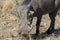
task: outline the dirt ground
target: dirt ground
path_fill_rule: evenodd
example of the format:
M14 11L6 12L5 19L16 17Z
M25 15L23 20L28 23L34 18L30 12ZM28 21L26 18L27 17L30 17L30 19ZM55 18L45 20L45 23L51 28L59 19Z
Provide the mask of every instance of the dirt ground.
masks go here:
M35 36L32 34L35 34L36 26L35 27L36 21L36 19L38 18L34 17L32 25L31 24L32 29L29 33L29 35L27 34L21 35L17 35L17 33L16 33L19 27L19 22L16 20L20 20L19 19L16 13L17 11L16 3L15 0L0 0L0 40L60 40L60 14L56 16L55 21L56 19L55 24L55 31L50 35L44 34L44 33L49 27L50 23L50 19L48 14L44 15L43 14L42 20L40 26L40 32L39 36ZM21 2L21 0L17 0L20 2ZM14 35L14 36L13 37L13 35Z

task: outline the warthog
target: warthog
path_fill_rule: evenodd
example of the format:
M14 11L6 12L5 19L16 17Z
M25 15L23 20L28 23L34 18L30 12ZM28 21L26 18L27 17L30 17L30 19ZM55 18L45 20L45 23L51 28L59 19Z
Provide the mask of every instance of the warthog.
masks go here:
M37 18L36 27L36 34L40 33L39 32L39 28L42 16L43 15L47 13L49 13L49 16L51 20L51 22L50 26L46 32L47 34L51 34L54 30L54 24L55 26L54 22L55 24L55 18L58 11L60 7L60 0L24 0L21 5L21 6L24 5L25 5L26 8L27 6L28 11L26 12L28 12L32 11L34 13L29 15L31 17L28 18L31 22L34 16L38 17ZM27 13L27 14L28 14L29 13ZM27 18L27 17L26 16L26 18Z

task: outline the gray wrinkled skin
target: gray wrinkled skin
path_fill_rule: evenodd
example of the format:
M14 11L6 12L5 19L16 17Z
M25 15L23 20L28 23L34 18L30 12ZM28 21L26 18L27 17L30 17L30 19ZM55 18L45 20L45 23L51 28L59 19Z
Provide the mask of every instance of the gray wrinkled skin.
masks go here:
M36 34L39 34L39 28L42 16L43 15L47 13L49 13L49 16L51 20L50 26L46 32L47 34L51 34L54 30L55 22L55 18L60 7L60 0L30 0L32 1L31 5L30 10L34 11L34 13L32 17L32 20L30 16L31 22L32 22L33 17L36 16L37 17L36 28Z
M31 0L32 2L32 4L31 4L34 10L35 10L35 12L38 7L44 12L50 12L54 9L54 5L56 7L60 5L60 0Z

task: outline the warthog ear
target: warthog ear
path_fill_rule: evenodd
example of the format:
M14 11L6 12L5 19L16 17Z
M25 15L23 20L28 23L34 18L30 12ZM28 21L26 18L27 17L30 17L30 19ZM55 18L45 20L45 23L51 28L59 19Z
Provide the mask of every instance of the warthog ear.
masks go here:
M30 0L24 0L22 3L22 5L26 5L30 3L32 1Z
M30 7L31 4L31 0L24 0L21 5L26 5L24 6Z
M29 7L30 7L31 3L31 0L22 0L21 4L20 2L19 4L17 0L16 1L16 5L23 6L23 5Z

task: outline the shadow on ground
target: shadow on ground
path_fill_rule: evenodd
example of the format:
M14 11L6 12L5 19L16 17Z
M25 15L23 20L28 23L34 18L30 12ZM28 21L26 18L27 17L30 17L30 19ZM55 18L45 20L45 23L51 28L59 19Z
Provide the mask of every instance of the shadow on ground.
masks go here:
M30 34L22 34L25 38L29 39L30 38L36 40L37 39L38 40L43 39L47 37L49 37L53 35L56 37L58 37L60 34L60 27L59 29L55 29L53 33L49 35L45 33L42 33L38 35Z

